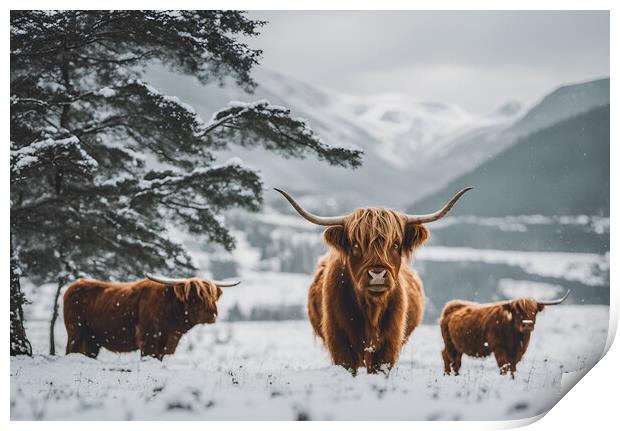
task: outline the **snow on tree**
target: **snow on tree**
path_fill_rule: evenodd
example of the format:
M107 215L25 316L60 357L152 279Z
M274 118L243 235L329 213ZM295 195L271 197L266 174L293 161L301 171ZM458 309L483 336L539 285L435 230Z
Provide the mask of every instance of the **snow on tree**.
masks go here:
M112 280L141 275L146 271L164 271L172 275L190 275L195 269L181 242L171 234L171 228L180 228L232 249L235 241L222 222L221 212L234 206L256 211L262 203L262 183L256 171L236 160L216 166L214 153L231 145L260 146L288 157L314 156L332 165L355 168L361 164L361 150L332 147L321 141L304 120L292 116L288 109L262 101L250 104L233 103L206 122L192 108L175 97L164 95L142 80L143 70L156 61L179 73L192 75L202 82L223 82L229 76L249 92L256 86L249 73L262 54L238 40L240 36L255 36L264 22L248 19L242 11L11 11L11 214L12 254L26 276L37 282L57 282L57 300L64 284L82 275ZM10 292L19 318L24 297L19 292L13 295L13 274ZM50 349L53 354L53 328L58 308L53 311Z

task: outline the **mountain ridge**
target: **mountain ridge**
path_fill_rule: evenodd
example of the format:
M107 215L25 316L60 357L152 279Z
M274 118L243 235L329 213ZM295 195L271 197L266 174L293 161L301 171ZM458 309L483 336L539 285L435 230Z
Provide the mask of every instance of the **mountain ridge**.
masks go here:
M355 171L328 166L313 159L284 159L261 149L246 149L234 147L217 155L223 160L235 155L249 162L261 171L267 187L282 185L282 181L300 193L320 195L340 201L344 210L362 206L387 206L401 208L434 192L462 173L471 170L528 132L528 112L520 113L521 107L509 101L487 115L474 115L455 105L424 101L413 101L401 95L353 96L329 91L276 73L263 71L256 76L258 86L254 94L248 94L233 86L218 87L214 85L205 87L192 78L178 75L159 69L149 72L149 80L165 93L176 95L193 106L206 119L233 100L248 101L263 99L290 108L294 116L304 117L326 142L336 145L354 145L365 150L363 166ZM572 107L553 106L561 112L541 116L536 124L563 118L569 113L605 101L598 91L590 98L586 87L585 94L575 99ZM544 98L535 107L548 104Z
M454 214L494 217L521 215L586 215L609 216L609 104L580 113L526 136L471 171L459 176L437 192L413 203L409 208L433 208L438 205L453 191L463 186L476 186L476 193L471 193L455 207Z

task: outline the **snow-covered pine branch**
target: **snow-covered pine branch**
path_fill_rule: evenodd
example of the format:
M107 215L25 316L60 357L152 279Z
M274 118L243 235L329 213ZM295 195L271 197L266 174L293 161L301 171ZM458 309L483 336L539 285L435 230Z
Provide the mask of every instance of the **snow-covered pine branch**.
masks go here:
M261 145L267 149L278 152L286 157L295 157L302 158L309 154L313 154L321 160L327 160L328 164L354 168L360 166L363 149L347 147L335 147L327 144L310 128L309 124L305 119L291 116L290 110L277 105L272 105L268 100L262 100L250 103L240 102L231 102L228 107L219 111L214 114L210 123L206 128L206 133L213 132L216 137L225 141L231 141L246 147Z
M55 139L49 138L34 142L24 147L15 150L11 150L10 154L11 160L11 183L23 180L34 173L30 172L48 164L60 166L64 166L66 170L74 174L86 177L90 177L98 167L98 163L83 147L78 137L73 136Z
M244 166L235 160L221 165L199 168L187 173L175 173L171 171L148 172L143 179L137 182L130 180L116 186L133 188L126 194L132 196L129 202L130 207L143 211L143 207L151 205L155 202L160 203L159 207L163 218L174 221L183 226L191 233L201 233L214 242L222 244L228 250L234 249L234 239L225 227L222 218L217 216L220 211L236 207L257 210L262 202L262 182L259 175L252 169Z

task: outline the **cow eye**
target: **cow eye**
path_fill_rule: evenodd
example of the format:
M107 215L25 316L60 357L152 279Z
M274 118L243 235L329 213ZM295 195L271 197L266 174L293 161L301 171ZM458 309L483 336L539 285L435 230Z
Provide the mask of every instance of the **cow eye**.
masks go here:
M395 241L392 246L394 249L398 249L400 246L400 244L399 243Z
M357 250L359 249L359 245L358 243L354 243L353 246L353 248Z

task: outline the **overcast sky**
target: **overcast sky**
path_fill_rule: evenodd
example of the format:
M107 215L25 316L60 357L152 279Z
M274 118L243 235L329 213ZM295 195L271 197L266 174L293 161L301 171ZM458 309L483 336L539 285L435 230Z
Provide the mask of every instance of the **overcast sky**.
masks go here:
M310 83L347 93L370 94L389 92L406 93L417 99L456 103L471 111L482 113L490 111L509 100L517 100L527 105L532 103L557 86L609 75L609 12L583 11L538 11L526 12L446 11L360 12L338 11L249 12L251 17L269 21L258 37L250 41L251 47L264 49L263 66Z

